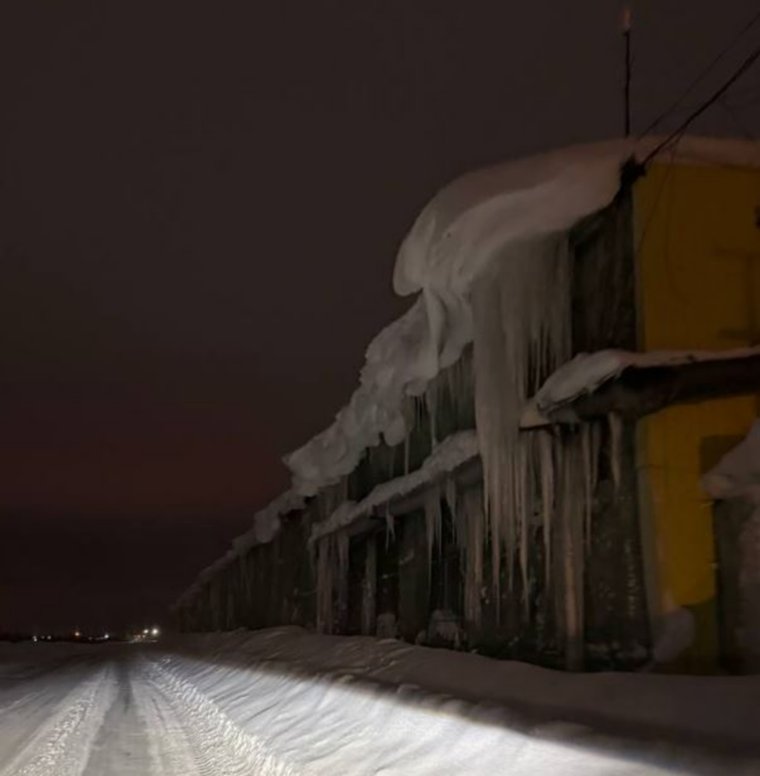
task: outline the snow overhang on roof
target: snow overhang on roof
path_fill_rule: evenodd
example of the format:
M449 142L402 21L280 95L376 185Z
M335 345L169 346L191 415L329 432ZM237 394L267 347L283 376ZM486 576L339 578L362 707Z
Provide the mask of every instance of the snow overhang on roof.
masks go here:
M406 313L380 332L369 345L357 389L330 426L284 459L292 474L292 488L255 515L253 529L234 541L232 551L206 571L180 601L187 602L207 580L252 546L270 541L278 533L280 517L303 506L302 497L315 495L321 488L336 483L354 470L365 450L384 439L390 446L402 442L407 432L401 406L406 396L420 396L440 371L455 363L472 339L472 321L468 295L471 284L491 263L505 258L514 246L571 228L579 220L609 205L619 190L623 165L630 160L644 160L662 139L655 137L641 141L621 140L577 146L533 156L464 175L440 191L421 212L399 250L392 279L398 295L419 295ZM760 167L760 143L741 140L685 137L663 151L662 158L670 164Z
M453 433L436 446L418 469L405 475L386 481L375 486L369 494L359 502L347 501L340 505L327 519L312 526L310 542L315 542L327 535L348 527L363 517L382 507L388 507L391 501L408 495L450 475L460 467L478 457L479 453L477 434L474 429Z
M643 141L621 140L573 147L510 162L463 176L439 192L422 211L400 248L393 275L394 290L402 296L419 294L408 312L385 329L370 343L357 390L331 426L284 459L293 476L293 489L303 495L314 495L320 488L336 483L356 467L365 449L385 440L390 446L402 441L407 431L401 409L405 397L420 395L430 381L443 369L456 362L465 346L472 340L472 324L468 293L473 280L493 262L504 258L519 244L571 228L577 221L609 205L620 188L621 167L629 160L643 160L660 143L660 137ZM669 163L746 167L760 165L760 144L746 141L684 137L661 155Z

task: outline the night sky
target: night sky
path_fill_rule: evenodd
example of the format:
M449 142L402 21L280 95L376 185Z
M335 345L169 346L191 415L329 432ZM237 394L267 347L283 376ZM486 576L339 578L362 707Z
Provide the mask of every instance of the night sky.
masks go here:
M109 627L162 620L165 606L250 523L250 516L288 483L281 456L327 425L353 388L368 340L409 304L393 297L390 282L395 250L415 215L438 186L474 167L554 146L618 135L622 126L620 5L610 0L544 0L532 3L393 0L114 3L49 1L6 4L0 16L0 547L0 628ZM640 128L667 106L756 11L756 1L650 0L634 8L634 128ZM755 70L696 127L703 132L760 136L760 70ZM684 104L693 108L760 40L756 27Z

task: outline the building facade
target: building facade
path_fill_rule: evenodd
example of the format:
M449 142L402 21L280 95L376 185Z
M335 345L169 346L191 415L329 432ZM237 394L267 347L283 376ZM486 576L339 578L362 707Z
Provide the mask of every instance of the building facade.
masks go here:
M746 559L717 564L716 557L744 558L749 549L731 550L742 531L723 527L724 498L712 501L701 481L750 430L757 414L756 302L760 291L758 144L685 138L649 159L649 147L612 143L558 152L466 176L434 197L401 247L394 280L397 291L419 295L407 314L379 335L370 347L358 390L332 427L286 459L293 473L293 491L257 515L252 528L182 596L175 609L185 631L296 624L326 632L392 637L568 668L636 668L656 663L694 671L736 666L749 605L739 606L730 592Z

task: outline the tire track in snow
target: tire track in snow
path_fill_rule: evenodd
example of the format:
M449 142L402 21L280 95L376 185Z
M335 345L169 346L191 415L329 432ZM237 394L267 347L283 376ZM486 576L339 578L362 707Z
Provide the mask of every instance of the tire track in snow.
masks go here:
M144 725L148 750L152 766L150 773L184 776L202 776L203 772L199 764L194 747L170 698L149 680L146 674L144 662L133 664L130 678L131 692L134 699L136 710Z
M44 722L27 740L23 747L0 771L0 776L79 776L86 766L90 751L116 690L111 665L106 665L81 681L75 689L65 695L57 706L55 712L48 715Z
M278 758L256 737L242 730L209 699L193 685L150 661L144 660L144 679L163 699L181 725L193 751L198 770L196 776L247 776L254 773L260 776L296 776L300 772Z

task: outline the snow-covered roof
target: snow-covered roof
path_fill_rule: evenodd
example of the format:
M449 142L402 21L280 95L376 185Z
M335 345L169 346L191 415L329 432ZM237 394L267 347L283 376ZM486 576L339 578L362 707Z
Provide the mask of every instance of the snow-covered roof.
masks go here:
M378 444L382 438L391 445L403 440L406 430L401 409L405 396L422 394L427 384L443 369L456 362L465 346L472 340L472 324L468 293L472 281L491 263L522 242L569 229L582 218L607 206L619 190L621 166L630 159L644 160L661 140L655 137L644 141L620 140L576 146L502 164L465 175L440 191L422 211L400 248L394 269L393 286L399 295L420 294L406 314L383 330L369 345L357 389L331 426L284 459L292 472L294 490L309 496L353 471L366 448ZM669 163L753 167L760 167L760 144L747 141L685 137L662 155Z
M393 276L394 289L400 296L419 294L407 312L384 329L370 342L356 391L329 427L284 459L292 474L292 488L255 515L253 529L234 541L232 551L203 572L200 581L207 579L253 545L270 541L279 530L279 517L303 506L301 498L314 495L322 488L335 483L355 469L365 450L384 439L390 446L402 442L408 431L402 410L405 397L421 395L440 371L455 363L473 336L469 289L476 276L519 244L571 228L578 220L607 206L619 190L621 168L628 159L644 160L661 139L654 137L643 141L619 140L576 146L509 162L462 176L440 191L421 212L399 250ZM760 143L742 140L685 137L662 154L667 163L760 168ZM587 380L586 390L633 364L618 352L606 352L555 382L552 392Z
M545 424L552 413L586 395L593 393L604 384L615 379L626 369L643 369L659 367L676 367L688 364L734 360L760 356L760 347L745 348L714 351L661 351L635 352L612 349L578 354L549 377L526 407L520 424L525 427Z
M233 540L233 551L237 554L243 554L255 545L266 543L272 540L279 530L281 517L289 513L303 508L305 504L304 498L292 490L288 490L276 498L265 507L255 514L252 529Z
M253 547L270 542L276 535L280 528L280 518L295 510L302 509L305 505L304 499L293 491L288 490L276 498L265 507L257 512L254 516L251 529L233 540L231 548L213 563L201 571L195 581L181 596L175 603L175 607L180 607L190 602L200 591L205 583L210 580Z
M436 446L418 469L406 475L389 480L378 485L360 502L347 501L340 505L327 519L313 526L310 541L314 541L349 525L364 515L370 514L374 509L389 503L392 499L408 495L417 489L446 475L465 463L477 457L479 453L477 434L475 430L468 430L452 434Z

